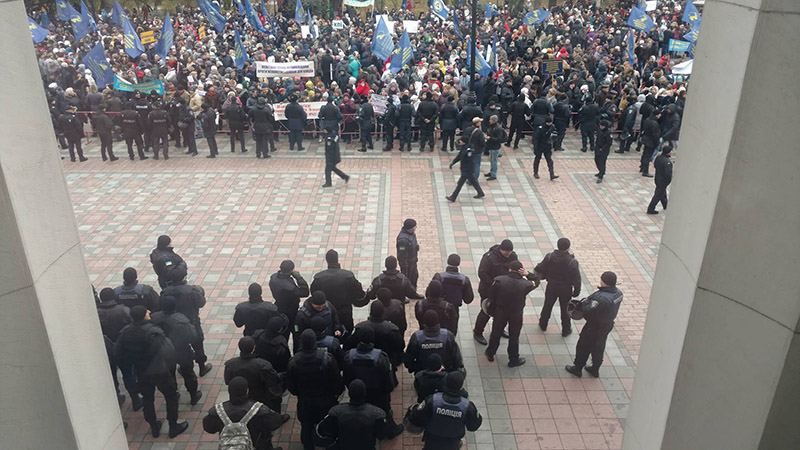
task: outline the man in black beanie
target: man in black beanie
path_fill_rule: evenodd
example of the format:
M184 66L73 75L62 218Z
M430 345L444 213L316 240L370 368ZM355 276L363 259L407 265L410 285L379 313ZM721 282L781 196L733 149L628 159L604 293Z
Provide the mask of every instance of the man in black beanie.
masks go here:
M417 404L423 401L429 396L439 392L444 392L445 388L445 378L448 372L445 372L440 355L434 353L429 356L425 365L425 369L414 374L414 388L417 394ZM467 391L463 387L460 391L460 395L464 397L468 396Z
M463 360L460 349L453 334L440 326L438 314L433 309L424 313L423 320L424 328L415 332L410 338L404 358L404 364L410 373L415 373L423 369L430 354L440 354L446 371L464 370Z
M310 288L311 292L320 291L324 293L327 299L335 308L341 323L348 332L352 330L353 326L352 310L353 306L362 307L368 303L362 285L351 271L342 269L339 263L338 251L329 250L326 254L327 269L315 274Z
M194 362L195 352L192 346L197 338L194 326L184 314L176 311L176 299L171 296L165 296L161 301L162 310L152 314L151 319L153 324L161 328L172 343L175 349L176 361L178 365L178 373L182 376L187 392L189 392L191 405L196 405L202 396L202 392L198 390L198 380L194 370Z
M474 403L461 395L465 375L459 372L451 372L446 375L444 385L444 392L435 393L427 398L412 409L409 419L412 424L424 428L423 439L424 445L422 450L458 450L466 430L474 432L481 427L482 419Z
M113 290L117 296L118 301L129 308L138 305L143 305L151 312L159 310L159 295L151 286L144 284L138 282L138 275L136 269L129 267L123 270L123 285L117 287Z
M271 442L272 432L282 425L283 421L279 413L273 411L265 405L248 398L248 381L242 377L234 377L227 386L230 400L220 403L211 408L203 419L203 428L207 433L216 434L222 431L226 422L220 417L223 413L230 422L239 423L248 415L247 428L255 450L282 450L282 447L273 447Z
M483 255L478 268L479 283L478 290L481 300L488 298L491 285L495 277L506 274L510 263L519 259L514 251L514 246L511 240L505 239L499 244L494 245ZM487 342L483 335L484 330L490 318L491 317L482 310L478 314L473 331L475 341L483 345L487 345ZM508 337L507 333L503 332L502 337Z
M333 336L338 338L343 335L344 329L341 324L336 310L331 303L327 301L327 297L323 291L314 291L299 310L295 319L294 332L294 349L299 348L299 337L302 332L307 329L314 329L313 321L322 322L323 329L320 334Z
M386 425L386 415L383 410L371 404L366 402L366 386L362 380L356 379L351 382L348 387L350 399L348 403L334 406L320 423L317 428L318 436L324 440L336 442L331 448L345 450L374 450L376 446L376 441L383 438Z
M379 301L371 302L368 320L361 322L355 326L354 331L345 343L344 348L346 351L356 347L361 339L360 333L368 330L374 334L374 347L385 352L386 352L392 363L393 369L402 364L403 353L405 346L404 338L399 329L395 324L385 319L385 309L383 304Z
M459 266L462 258L457 254L450 254L447 260L447 266L444 272L440 272L434 275L433 280L439 281L442 285L444 293L444 299L455 308L455 316L454 325L455 329L451 330L454 334L457 334L459 315L459 308L464 304L470 304L474 299L474 291L470 279L464 274L459 272Z
M403 222L403 226L396 239L397 258L401 271L409 280L416 290L419 276L417 267L419 248L415 232L418 223L412 218L408 218Z
M300 303L300 299L310 296L310 292L308 284L304 278L295 269L295 263L291 260L285 260L281 262L279 271L272 275L269 281L269 287L279 312L285 315L289 321L288 331L293 328L294 322Z
M290 361L284 380L287 388L292 394L298 396L297 409L297 417L301 424L301 440L304 450L314 450L315 427L329 410L338 403L338 396L345 390L337 362L323 349L317 349L316 336L312 330L306 329L300 336L300 351L295 354Z
M255 340L249 336L241 337L238 343L240 355L225 362L224 369L224 379L227 385L236 377L244 377L248 382L249 398L264 404L277 413L281 412L282 395L284 391L282 381L278 374L270 363L255 354ZM289 416L284 414L281 419L285 422L289 420Z
M248 289L248 301L240 303L236 306L233 318L234 323L237 328L244 327L243 336L252 336L257 329L266 329L271 318L276 317L284 317L278 310L275 304L264 301L262 297L262 288L260 284L256 283L251 283ZM288 325L288 319L286 321Z
M614 322L623 298L623 293L616 287L617 277L614 272L609 271L602 273L598 290L580 302L580 311L587 322L582 329L576 347L576 353L574 365L565 367L566 371L580 378L584 369L595 378L599 377L599 369L603 361L603 356L608 335L613 330ZM592 359L592 366L585 366L590 354Z
M377 291L381 288L388 288L392 293L393 298L399 299L404 304L408 304L408 298L415 299L421 299L424 297L417 293L416 289L407 276L397 270L398 262L397 258L393 256L388 256L385 260L385 270L373 280L366 294L366 299L371 300L377 298Z
M186 264L182 257L175 253L174 249L171 245L171 238L165 234L158 237L157 246L150 254L150 258L154 271L158 277L159 286L163 289L167 286L171 278L169 273L175 269L183 269L183 271L188 273L188 269Z
M207 362L207 356L204 349L204 336L201 321L199 315L199 310L206 305L205 293L202 287L194 285L188 285L186 279L186 273L185 268L177 267L169 272L169 277L168 285L161 291L161 298L171 296L175 298L176 310L186 316L195 327L196 335L196 339L192 346L195 352L195 360L199 366L199 375L203 378L212 368L212 364Z
M570 251L571 241L566 238L560 238L557 242L557 249L546 255L543 259L534 269L534 274L537 279L543 279L547 280L544 303L540 315L539 326L542 331L546 331L554 304L558 300L561 312L562 336L565 337L571 334L572 330L570 317L567 311L567 306L571 298L575 298L580 295L581 287L581 276L578 262Z

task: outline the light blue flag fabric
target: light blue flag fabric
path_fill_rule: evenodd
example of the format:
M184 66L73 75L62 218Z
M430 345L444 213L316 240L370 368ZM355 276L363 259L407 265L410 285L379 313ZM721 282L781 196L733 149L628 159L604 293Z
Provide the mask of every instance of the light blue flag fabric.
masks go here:
M113 84L114 79L114 75L110 65L105 55L104 49L101 43L99 41L82 59L82 63L90 70L98 88L103 89L105 86Z
M225 29L226 21L225 17L207 0L197 0L198 5L201 10L204 14L209 24L215 29L217 33L221 33Z
M76 41L80 41L82 39L92 31L87 9L80 14L76 17L73 17L71 20L73 31L74 36Z
M245 13L248 21L253 28L260 32L266 32L266 28L264 27L250 0L242 0L243 5L244 3Z
M430 7L430 12L441 20L446 21L449 16L449 10L445 4L443 0L432 0Z
M686 0L686 4L684 5L682 19L683 22L689 24L694 27L695 23L701 19L699 12L693 2L693 0Z
M173 45L174 43L174 29L168 12L164 19L164 23L161 31L159 40L156 46L156 53L164 59Z
M296 0L295 11L295 20L298 24L302 24L304 21L305 17L305 13L301 0Z
M400 39L399 44L399 52L401 56L401 65L408 65L412 60L414 56L414 51L410 39L408 32L404 30L404 32Z
M97 31L96 23L92 15L89 11L87 6L83 0L81 0L81 17L84 18L84 17L88 19L87 22L90 28L90 31L95 32Z
M50 21L48 13L45 10L40 17L39 24L41 27L48 28L50 24Z
M75 17L80 17L80 13L66 0L56 0L56 18L61 21L65 22L70 21Z
M492 73L493 70L484 57L476 47L476 70L479 75L483 77L487 76ZM472 42L471 37L467 36L467 68L471 67Z
M627 23L628 26L637 30L641 31L648 32L655 27L655 24L651 18L646 14L645 10L638 7L634 6L631 10Z
M46 39L49 33L48 30L40 26L35 20L28 16L29 28L32 35L32 39L35 44L39 44Z
M112 6L112 10L111 21L115 24L120 27L122 26L122 18L125 14L123 9L121 5L115 0Z
M454 32L458 38L462 40L464 39L464 35L462 33L460 29L460 25L458 17L458 14L453 14L452 19Z
M496 7L490 3L486 2L488 3L485 6L485 10L484 15L485 13L485 18L488 20L492 19L496 12Z
M245 62L249 59L246 52L242 42L241 37L238 30L235 30L235 48L234 63L237 69L242 70Z
M124 36L124 49L130 58L135 59L139 57L145 50L135 29L128 18L123 16L122 18L123 26L122 25Z
M392 54L390 62L390 66L389 70L394 74L398 73L403 67L402 60L402 56L398 51Z
M233 0L233 2L235 5L239 14L245 15L246 13L242 0Z
M688 41L682 40L670 39L668 44L668 48L669 52L684 53L688 51L692 44Z
M392 37L387 25L381 16L375 30L372 43L372 53L381 60L384 61L391 55L394 48L394 45Z
M683 36L683 39L692 43L695 43L697 40L700 28L702 23L702 19L697 19L694 23L690 31Z
M632 67L635 63L635 33L633 29L629 29L627 36L627 50L628 60Z

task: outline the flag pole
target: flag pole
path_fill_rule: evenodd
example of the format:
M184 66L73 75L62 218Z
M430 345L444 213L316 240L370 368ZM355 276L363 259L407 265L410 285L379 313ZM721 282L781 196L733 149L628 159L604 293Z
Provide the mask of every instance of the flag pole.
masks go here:
M469 89L474 93L476 62L477 31L477 6L478 0L472 0L471 9L471 32L472 46L470 50L470 66L469 70L470 76L470 80Z

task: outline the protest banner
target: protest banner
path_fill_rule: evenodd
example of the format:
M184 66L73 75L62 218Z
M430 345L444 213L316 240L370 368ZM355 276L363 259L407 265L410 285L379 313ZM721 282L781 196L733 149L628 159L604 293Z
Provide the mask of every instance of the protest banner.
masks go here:
M157 80L135 84L129 82L115 75L113 86L114 90L125 92L142 92L148 94L154 91L159 95L163 96L165 91L163 83L161 80Z
M418 33L419 31L419 21L415 20L404 20L403 22L403 26L404 30L411 34Z
M327 103L325 102L301 102L297 104L299 104L305 111L307 115L307 119L319 119L319 112L321 107ZM288 103L280 103L278 104L272 104L276 121L277 120L286 120L285 109Z
M256 74L258 78L291 77L313 77L315 73L314 61L279 62L256 61Z
M143 31L140 35L140 40L143 45L151 44L156 42L156 37L155 39L154 31L150 30L148 31Z
M387 108L388 98L387 96L380 95L376 94L372 94L370 98L369 102L373 107L373 109L376 115L381 115L385 114Z
M332 29L336 30L340 30L344 29L345 25L343 20L333 20L332 23Z

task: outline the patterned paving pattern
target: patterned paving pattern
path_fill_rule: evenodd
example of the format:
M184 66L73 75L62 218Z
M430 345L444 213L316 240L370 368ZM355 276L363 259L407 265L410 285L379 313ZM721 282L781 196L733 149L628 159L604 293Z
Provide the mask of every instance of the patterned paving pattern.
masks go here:
M462 309L459 339L468 373L467 388L485 419L481 430L467 435L467 448L485 449L619 449L664 216L643 215L653 182L637 176L637 154L610 159L606 183L596 185L592 157L573 150L556 155L556 170L562 177L555 182L531 178L530 148L505 152L498 180L484 185L488 197L474 201L469 186L454 205L445 201L459 172L447 168L451 154L357 153L354 144L344 150L343 170L354 176L348 185L335 179L333 189L322 189L323 152L315 142L305 154L287 153L284 139L275 158L257 161L252 154L226 154L216 160L178 155L168 161L100 162L96 146L89 145L89 163L64 164L91 278L98 288L120 284L123 267L136 267L145 283L156 284L147 257L159 234L170 233L177 251L189 262L190 282L204 286L210 303L200 312L206 329L206 350L216 369L201 380L202 404L191 408L186 394L181 399L180 417L190 421L190 432L173 440L150 438L140 413L132 413L128 402L123 406L131 449L216 449L216 436L203 434L201 419L214 402L227 396L222 377L222 362L235 355L239 332L231 322L234 305L246 299L247 286L256 280L264 285L283 259L292 258L307 279L323 267L325 250L336 247L344 267L354 271L365 287L381 269L384 256L394 253L394 238L406 216L417 219L420 245L420 291L435 272L441 270L449 252L462 255L462 269L477 285L477 264L487 248L505 238L511 238L524 265L533 267L561 235L569 237L582 268L585 294L590 292L604 270L616 270L626 297L608 347L601 379L573 379L562 367L573 359L577 333L564 339L554 318L546 334L536 326L543 299L542 287L530 294L519 351L530 361L520 368L507 369L504 345L495 363L488 363L469 332L479 309L477 303ZM392 398L396 416L400 417L415 398L410 378L405 372ZM292 420L275 435L272 442L285 448L299 448L299 424ZM381 445L382 449L421 448L419 437L407 434ZM297 403L289 396L286 408L292 416ZM575 136L568 136L566 148L578 148ZM366 318L367 309L356 311L356 320Z

